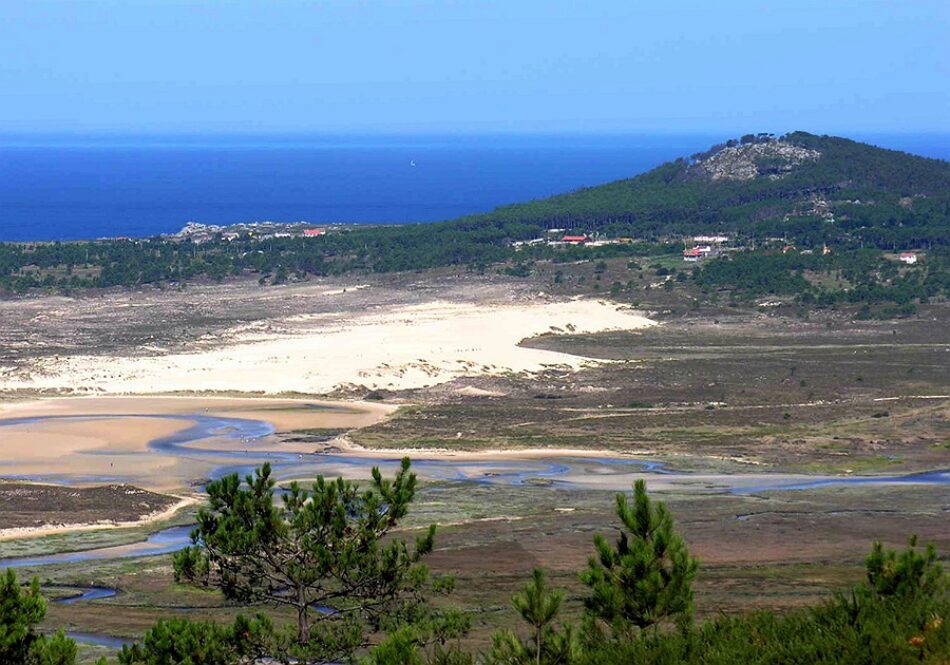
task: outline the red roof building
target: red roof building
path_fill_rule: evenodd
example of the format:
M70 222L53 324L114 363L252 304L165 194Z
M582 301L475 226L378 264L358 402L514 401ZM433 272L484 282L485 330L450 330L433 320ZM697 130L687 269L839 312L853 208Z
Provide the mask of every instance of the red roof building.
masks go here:
M561 241L566 243L577 244L585 243L589 240L586 235L576 236L566 235L562 237Z
M322 229L305 229L302 234L306 237L315 237L324 235L326 232Z

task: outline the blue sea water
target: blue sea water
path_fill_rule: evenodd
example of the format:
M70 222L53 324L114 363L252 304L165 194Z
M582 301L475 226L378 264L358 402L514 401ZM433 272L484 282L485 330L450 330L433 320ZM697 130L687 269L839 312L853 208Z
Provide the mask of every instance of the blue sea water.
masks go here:
M265 221L328 223L399 223L436 221L489 210L499 205L533 199L635 175L671 159L703 150L725 137L698 134L665 136L531 135L341 137L287 136L261 137L42 137L0 136L0 241L67 240L114 236L144 237L176 231L189 221L213 224ZM945 135L868 136L873 143L935 157L950 158L950 143Z

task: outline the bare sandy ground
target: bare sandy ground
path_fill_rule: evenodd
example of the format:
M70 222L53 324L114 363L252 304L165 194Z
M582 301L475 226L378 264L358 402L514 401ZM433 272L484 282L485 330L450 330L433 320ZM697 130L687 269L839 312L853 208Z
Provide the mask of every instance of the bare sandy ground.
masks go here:
M53 416L82 416L81 420L48 420L0 426L0 476L54 479L59 477L77 484L94 484L112 480L131 483L153 491L180 490L216 464L211 461L162 455L147 448L150 441L189 427L191 422L186 419L167 420L153 416L198 414L263 420L272 424L278 432L310 428L348 429L378 422L393 410L392 406L363 403L333 403L280 399L246 399L182 397L90 398L77 397L0 403L0 420ZM127 416L120 419L109 418L116 415Z
M645 328L655 323L632 311L602 301L590 300L487 303L436 300L422 303L389 305L376 310L355 310L298 314L230 328L219 336L221 343L183 352L110 355L75 354L37 359L27 371L0 372L0 391L54 391L84 394L152 394L207 391L323 394L350 388L401 390L431 386L463 376L541 371L552 368L574 369L592 360L566 354L517 346L522 339L545 333L591 332Z
M222 453L235 450L235 441L211 438L201 441L202 450L221 450L222 456L165 455L148 448L149 441L189 427L189 415L228 416L270 422L278 433L308 429L352 429L377 423L395 410L394 406L376 403L252 398L176 397L73 397L0 404L0 420L49 416L82 416L80 420L48 420L0 426L0 476L38 478L88 485L106 482L125 482L154 491L180 491L213 468L236 462ZM451 460L453 472L472 479L514 472L544 482L546 463L566 465L569 471L557 474L556 480L584 489L627 490L635 479L648 479L653 490L707 491L803 482L817 478L803 474L731 473L693 473L656 475L631 466L616 467L617 451L540 447L529 450L492 450L472 451L389 449L365 449L351 443L345 434L320 445L304 438L299 441L271 441L269 436L249 444L249 460L276 445L282 453L342 452L346 457L327 456L319 465L320 474L364 478L368 464L379 464L388 473L394 470L398 459L407 455L417 462ZM445 471L422 464L414 469L421 478L438 480ZM313 462L301 462L300 479L313 478ZM646 454L621 456L633 465L650 457ZM181 420L161 419L158 415L183 415ZM354 463L350 458L362 458L366 463ZM598 462L611 457L613 465Z
M353 428L375 423L397 408L383 403L350 402L273 398L194 396L78 396L20 401L0 402L0 419L54 416L70 416L121 415L125 416L202 414L265 420L273 424L278 432L309 428ZM146 440L163 435L161 431L147 430ZM153 425L167 425L168 421L153 419ZM104 428L108 420L102 420L98 428ZM173 432L185 425L173 425ZM322 406L326 409L311 409L310 406ZM108 428L96 430L102 433L108 432ZM106 440L113 444L116 436Z

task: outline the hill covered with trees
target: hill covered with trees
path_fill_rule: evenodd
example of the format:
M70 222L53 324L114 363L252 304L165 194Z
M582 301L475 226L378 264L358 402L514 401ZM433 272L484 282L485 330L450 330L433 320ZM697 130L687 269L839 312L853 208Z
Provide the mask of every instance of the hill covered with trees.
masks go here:
M785 235L791 240L842 242L851 241L884 249L929 247L950 244L950 163L872 146L843 138L796 132L777 138L766 134L750 135L715 146L706 151L662 165L640 176L545 199L499 208L493 212L463 220L463 224L558 226L649 238L714 231L751 236Z
M482 271L492 266L516 276L528 276L532 261L600 260L611 257L677 255L685 238L700 233L728 234L739 251L693 270L694 284L756 296L763 294L800 294L805 304L891 300L905 306L910 300L945 296L950 282L950 162L924 158L839 138L796 132L781 137L751 134L660 166L636 177L536 201L502 207L488 213L432 224L342 228L314 237L248 231L214 234L200 241L184 236L63 243L0 244L0 292L21 292L38 288L58 290L185 283L200 279L222 280L234 276L254 276L263 284L349 273L383 273L453 266ZM636 239L625 244L594 248L554 247L547 243L518 246L521 241L537 241L553 228L602 237ZM811 290L801 274L840 274L849 271L855 276L846 288L860 287L859 297ZM883 253L897 250L925 250L927 261L909 274L892 271ZM831 255L776 258L776 250L788 245L808 254L829 248ZM860 261L840 259L862 249Z

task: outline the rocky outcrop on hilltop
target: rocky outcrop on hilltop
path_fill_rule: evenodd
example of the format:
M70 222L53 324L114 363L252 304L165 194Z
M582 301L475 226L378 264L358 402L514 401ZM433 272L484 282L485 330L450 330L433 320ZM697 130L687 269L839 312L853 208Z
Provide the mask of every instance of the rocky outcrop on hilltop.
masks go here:
M689 169L692 175L715 181L724 180L750 180L760 177L775 179L781 178L805 162L816 161L822 156L819 151L798 146L779 139L775 139L762 142L746 143L724 147L691 165Z

